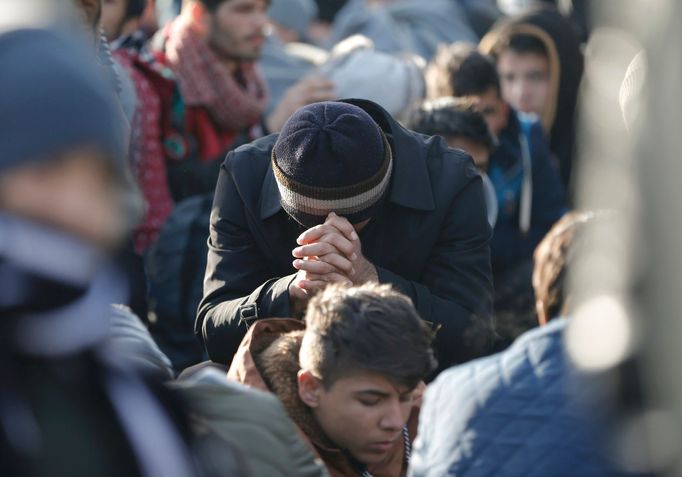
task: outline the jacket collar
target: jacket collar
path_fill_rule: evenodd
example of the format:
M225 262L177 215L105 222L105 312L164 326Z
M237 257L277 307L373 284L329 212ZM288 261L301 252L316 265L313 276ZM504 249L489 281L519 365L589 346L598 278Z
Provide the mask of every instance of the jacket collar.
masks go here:
M368 113L385 133L392 147L394 164L389 193L388 200L397 205L418 210L427 211L435 211L435 204L426 161L428 145L421 141L392 118L390 114L377 104L369 100L353 99L348 99L341 101L358 106ZM261 198L260 215L261 219L266 219L276 214L281 208L279 192L272 168L268 165L261 191Z

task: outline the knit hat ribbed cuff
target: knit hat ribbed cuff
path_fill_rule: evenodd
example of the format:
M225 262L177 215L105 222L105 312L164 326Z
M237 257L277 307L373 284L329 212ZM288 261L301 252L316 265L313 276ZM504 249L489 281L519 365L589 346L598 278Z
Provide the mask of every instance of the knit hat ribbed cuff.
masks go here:
M346 217L353 223L357 223L371 217L376 205L380 203L385 194L389 184L393 165L391 149L387 139L382 131L381 135L384 145L384 157L380 169L370 178L360 183L345 187L318 187L306 185L296 181L286 175L278 165L275 156L274 148L271 157L272 165L279 191L281 205L289 215L304 226L311 226L323 223L328 214L333 211L338 215Z

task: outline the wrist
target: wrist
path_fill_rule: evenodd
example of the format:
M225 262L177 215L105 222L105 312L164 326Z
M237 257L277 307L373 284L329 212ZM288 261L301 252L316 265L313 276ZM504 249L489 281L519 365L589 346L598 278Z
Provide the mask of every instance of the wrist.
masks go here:
M356 271L355 276L353 282L357 285L372 281L378 282L378 273L376 267L370 262L366 259L362 258L356 266Z

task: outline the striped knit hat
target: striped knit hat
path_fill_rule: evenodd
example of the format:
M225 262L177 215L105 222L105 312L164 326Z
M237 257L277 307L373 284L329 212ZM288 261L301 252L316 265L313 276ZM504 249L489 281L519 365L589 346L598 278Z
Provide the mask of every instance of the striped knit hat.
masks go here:
M332 211L355 224L371 217L387 192L392 169L391 149L385 136L378 126L366 112L357 106L341 102L320 102L303 107L294 113L284 125L272 152L272 165L280 194L281 205L288 214L303 226L310 227L324 222L327 215Z

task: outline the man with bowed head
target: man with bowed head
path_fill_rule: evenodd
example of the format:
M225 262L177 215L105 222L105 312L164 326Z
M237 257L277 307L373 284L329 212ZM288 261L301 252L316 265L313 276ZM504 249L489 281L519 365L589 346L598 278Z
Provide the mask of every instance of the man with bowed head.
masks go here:
M310 297L330 283L343 282L359 284L369 281L391 284L410 298L422 317L439 329L436 341L439 361L444 367L487 352L490 343L491 279L489 250L490 228L487 222L481 180L468 154L450 149L440 137L427 137L404 129L382 108L366 99L313 103L292 114L279 135L270 135L229 153L221 168L211 217L207 271L195 331L201 333L211 360L229 363L250 323L261 318L299 316Z

